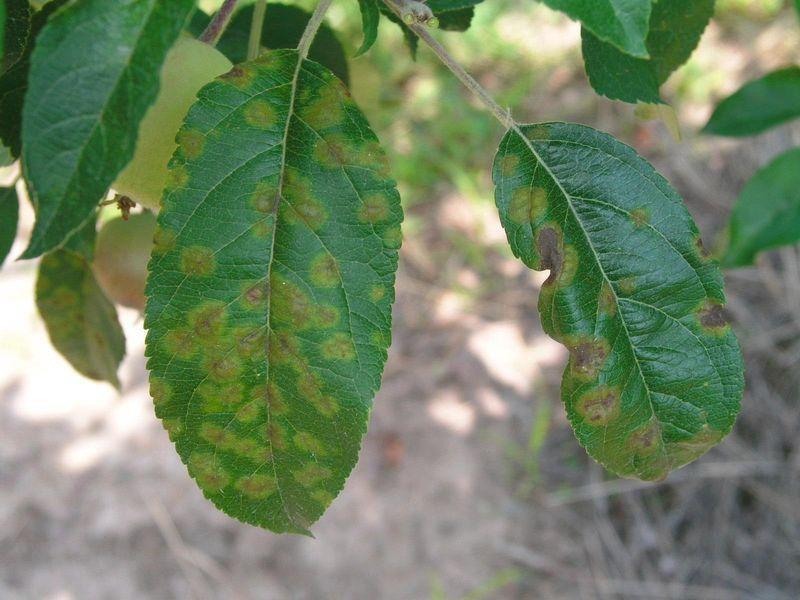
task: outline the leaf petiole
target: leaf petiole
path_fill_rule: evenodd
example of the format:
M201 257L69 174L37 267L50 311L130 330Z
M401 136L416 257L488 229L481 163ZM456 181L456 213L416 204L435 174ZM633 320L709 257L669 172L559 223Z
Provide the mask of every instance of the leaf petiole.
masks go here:
M215 46L224 32L231 19L238 0L225 0L225 1L201 35L198 40L211 45Z
M252 18L248 44L247 60L251 60L255 58L259 55L261 47L261 40L264 20L267 8L267 0L258 0L255 6Z

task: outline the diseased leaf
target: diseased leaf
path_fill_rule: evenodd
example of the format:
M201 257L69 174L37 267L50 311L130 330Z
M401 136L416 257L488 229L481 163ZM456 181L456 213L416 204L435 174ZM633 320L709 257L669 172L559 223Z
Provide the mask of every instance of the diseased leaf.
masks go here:
M9 253L16 237L18 218L19 203L17 194L14 187L0 188L0 265L2 265Z
M46 326L52 345L78 372L91 379L106 381L119 388L117 371L125 352L125 339L114 306L109 302L96 282L85 254L90 246L94 236L94 220L92 219L62 248L45 255L40 264L36 287L36 301L39 312Z
M37 211L37 217L30 244L22 257L32 258L59 246L86 221L117 175L133 155L139 122L156 96L159 83L159 72L165 56L179 34L194 4L192 0L144 0L116 4L111 11L106 0L78 0L53 15L39 36L33 55L23 116L22 151L23 170Z
M576 124L548 123L521 127L526 138L511 131L503 139L493 167L497 204L512 250L529 268L551 271L539 294L539 309L544 330L570 350L570 359L562 380L562 398L575 433L590 455L613 473L654 481L705 453L730 431L739 409L743 386L742 360L738 344L723 314L724 297L722 276L717 265L704 254L696 226L677 194L657 172L631 149L607 134Z
M726 136L745 136L757 134L796 118L800 116L800 67L794 66L776 71L746 84L740 89L719 104L703 131L707 133Z
M762 251L800 242L800 148L795 148L779 156L766 166L757 172L744 188L735 205L731 214L728 227L728 245L721 262L727 268L746 266L752 264L757 254Z
M540 0L550 7L565 13L571 18L579 21L600 40L607 42L621 51L633 56L644 58L649 56L645 41L649 32L652 0Z
M30 35L30 20L32 12L28 0L4 0L1 8L3 12L2 33L0 40L0 49L2 53L0 57L0 72L4 72L12 66L20 57L24 51Z
M269 2L265 15L261 41L262 46L269 49L296 48L311 14L295 6ZM341 43L332 29L323 23L319 29L310 48L309 58L327 67L348 86L349 84L349 69L345 52ZM247 49L254 6L246 6L237 11L217 44L216 48L235 64L247 60ZM195 11L189 29L196 37L203 33L211 18L201 11Z
M377 39L380 16L380 10L378 0L358 0L362 18L363 40L362 44L356 52L355 57L360 56L370 49Z
M146 317L148 366L156 412L205 495L230 516L278 532L306 533L341 489L355 462L387 354L402 213L398 195L375 135L341 83L326 69L313 61L300 61L296 50L276 50L239 66L202 89L178 136L179 147L171 162L171 181L165 189L148 276Z
M714 0L660 0L653 7L646 43L650 58L638 58L625 54L611 44L603 41L584 28L582 32L584 62L591 85L600 94L612 99L628 102L661 103L659 88L672 73L687 61L699 43L703 33L714 12Z
M19 156L21 147L20 137L23 105L30 65L30 57L36 42L36 38L52 13L66 3L66 0L53 0L33 15L30 25L30 35L23 52L15 63L4 73L0 77L0 141L9 148L11 155L15 158Z

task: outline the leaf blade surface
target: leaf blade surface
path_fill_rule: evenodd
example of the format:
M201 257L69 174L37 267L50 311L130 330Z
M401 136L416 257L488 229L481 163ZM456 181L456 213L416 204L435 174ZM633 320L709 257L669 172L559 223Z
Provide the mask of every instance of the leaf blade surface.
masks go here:
M389 180L384 155L366 121L342 85L327 69L310 61L300 62L296 51L277 50L240 65L202 90L179 135L180 145L171 163L172 184L165 190L149 272L146 315L148 368L156 411L205 495L230 516L278 532L305 533L338 493L355 462L388 347L402 212L393 180Z
M676 192L635 152L610 136L584 126L562 123L522 126L525 138L512 131L503 138L494 166L496 201L512 250L529 268L551 270L538 299L544 331L568 348L571 356L562 381L562 399L579 441L594 459L616 474L657 480L701 455L729 433L739 409L743 383L741 355L735 337L723 317L724 294L721 272L702 250L696 227Z

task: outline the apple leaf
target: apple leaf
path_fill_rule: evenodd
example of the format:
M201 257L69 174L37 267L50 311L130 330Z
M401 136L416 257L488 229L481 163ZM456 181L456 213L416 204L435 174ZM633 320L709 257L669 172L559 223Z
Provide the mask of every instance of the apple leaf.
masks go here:
M66 3L66 0L51 0L42 9L34 13L30 22L30 34L23 51L15 62L0 77L0 140L9 149L11 156L15 158L19 156L21 145L20 137L23 106L30 66L30 57L36 42L36 38L52 13Z
M16 236L18 222L19 202L15 187L8 187L6 188L0 188L0 266L4 262L10 251Z
M117 371L125 352L125 338L114 306L106 297L95 279L90 266L90 257L95 234L95 223L93 217L61 248L45 255L40 262L35 294L37 307L47 329L52 345L78 372L91 379L110 382L114 387L119 388Z
M762 78L751 81L719 104L703 131L707 133L725 136L745 136L757 134L794 119L800 117L800 67L794 66L771 72Z
M3 18L0 24L0 73L4 72L12 66L20 57L24 51L31 33L30 22L32 11L28 0L4 0L0 10Z
M521 134L511 130L502 140L493 169L498 209L512 250L529 268L551 271L539 294L539 312L546 333L567 347L571 355L562 380L562 399L578 439L594 459L616 474L654 481L705 453L731 430L739 409L743 388L743 362L736 338L725 320L723 282L719 267L704 253L696 226L677 193L642 157L613 137L584 126L562 122L522 126Z
M762 251L800 242L800 147L783 153L756 173L744 188L731 213L728 229L728 243L721 262L725 268L746 266L752 264L757 254Z
M239 65L201 90L178 135L179 146L170 164L170 181L165 188L148 275L146 316L148 368L156 412L204 494L229 516L278 532L306 533L341 489L355 463L387 354L402 215L400 201L379 143L342 83L326 67L300 58L295 50L276 50Z
M380 14L379 0L358 0L362 18L363 40L362 44L356 52L355 57L360 56L370 49L377 39Z
M645 59L649 56L645 41L647 37L653 0L540 0L551 8L565 13L571 18L580 22L599 39L612 45L622 52Z
M611 99L628 102L661 103L659 89L672 73L687 61L699 43L703 33L714 12L714 0L661 0L653 6L646 43L649 58L638 58L624 53L613 45L599 38L585 27L582 32L584 62L591 85L598 93Z
M32 258L59 246L88 219L116 176L133 156L139 123L158 92L160 68L167 53L179 34L194 5L193 0L143 0L115 4L112 11L107 0L77 0L53 14L38 37L32 57L22 124L22 155L23 169L37 214L30 244L22 257Z

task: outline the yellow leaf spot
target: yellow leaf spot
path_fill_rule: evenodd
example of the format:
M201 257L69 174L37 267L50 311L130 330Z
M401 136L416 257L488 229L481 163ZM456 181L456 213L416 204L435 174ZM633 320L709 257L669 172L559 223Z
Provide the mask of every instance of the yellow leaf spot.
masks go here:
M302 485L309 488L321 480L329 478L331 474L331 470L314 462L307 464L301 469L294 474L294 478Z
M195 245L182 249L180 262L182 271L189 276L196 276L201 277L210 275L214 272L216 265L214 254L211 249L201 246Z
M255 474L250 476L239 479L235 484L236 489L251 498L258 499L262 499L266 498L275 492L277 488L277 484L273 478L265 474Z
M332 335L321 344L322 356L330 360L344 360L348 361L354 359L356 355L354 344L350 337L346 333L338 332Z
M319 287L332 287L340 283L340 274L338 264L335 258L325 251L312 260L310 267L310 277L313 284Z

